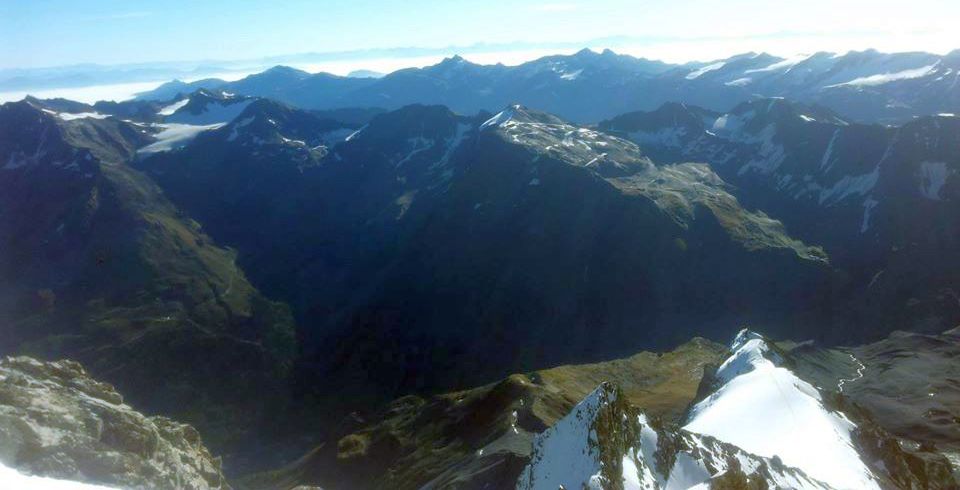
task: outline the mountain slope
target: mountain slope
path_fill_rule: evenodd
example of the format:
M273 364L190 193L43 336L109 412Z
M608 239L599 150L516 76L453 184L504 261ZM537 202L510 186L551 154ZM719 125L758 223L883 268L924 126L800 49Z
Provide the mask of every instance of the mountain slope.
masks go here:
M790 232L807 241L823 244L835 264L850 273L852 293L841 315L850 315L854 324L881 324L878 336L908 325L937 333L954 325L959 317L953 284L960 270L951 252L957 245L958 216L951 203L955 199L959 118L948 116L921 118L896 128L850 123L824 109L773 99L745 103L723 115L683 105L666 105L654 112L627 114L602 123L600 127L633 140L662 162L706 161L727 181L736 186L736 195L747 207L763 209L786 224Z
M196 222L183 215L149 178L127 165L139 147L149 143L151 137L138 127L112 118L68 118L22 102L0 107L0 161L7 162L0 170L0 313L4 352L22 351L44 358L70 357L85 363L94 374L119 386L138 407L177 416L200 427L214 446L240 440L261 429L257 425L267 407L283 403L284 381L296 351L292 319L288 309L261 296L234 262L234 252L215 245Z
M399 489L436 488L511 488L531 453L533 435L556 423L580 400L605 381L614 381L623 387L622 397L653 415L677 422L694 396L706 366L720 362L723 351L721 346L696 338L672 351L663 353L644 352L625 359L586 365L569 365L512 376L491 385L422 398L410 395L393 401L382 410L346 424L328 443L313 450L299 460L280 470L251 476L236 482L241 489L290 488L297 485L317 485L332 489L395 488Z
M806 343L794 346L785 346L796 363L796 371L827 390L836 391L870 411L876 422L906 442L901 445L919 449L919 455L935 449L952 459L955 467L960 457L957 400L960 395L959 373L954 361L960 346L957 341L958 332L954 329L937 335L899 332L877 342L853 347L842 348Z
M561 363L590 361L684 341L695 324L711 335L727 336L728 325L747 320L770 321L785 331L803 317L816 315L815 285L830 275L822 252L787 236L778 222L741 208L719 179L703 165L656 166L632 143L566 123L553 116L512 106L496 117L465 118L440 107L413 106L381 115L343 141L318 148L324 131L293 111L285 118L272 118L264 112L249 112L228 125L200 136L181 151L163 154L138 163L176 203L203 222L217 240L236 248L257 285L292 305L305 326L305 371L318 397L329 391L349 390L357 406L369 396L381 401L399 394L482 384L512 372ZM280 137L246 136L261 121ZM803 307L792 305L784 298L802 298ZM299 134L316 138L295 145ZM250 111L266 111L268 106L249 106ZM697 307L690 309L688 299L697 297Z

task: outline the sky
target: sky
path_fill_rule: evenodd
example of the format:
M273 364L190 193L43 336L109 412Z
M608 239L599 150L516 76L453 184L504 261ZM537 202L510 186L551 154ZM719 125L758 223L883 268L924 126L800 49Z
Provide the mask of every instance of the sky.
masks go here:
M404 47L432 48L440 51L479 45L489 45L488 53L475 49L473 56L487 62L521 62L527 56L579 47L612 47L616 51L674 62L715 59L746 51L763 51L784 55L817 50L842 51L871 47L884 51L923 50L942 53L960 47L954 24L960 17L960 0L817 0L795 1L759 0L560 0L534 1L512 0L313 0L203 0L83 0L0 0L0 68L46 67L84 63L113 64L192 60L235 60L308 52L335 52Z

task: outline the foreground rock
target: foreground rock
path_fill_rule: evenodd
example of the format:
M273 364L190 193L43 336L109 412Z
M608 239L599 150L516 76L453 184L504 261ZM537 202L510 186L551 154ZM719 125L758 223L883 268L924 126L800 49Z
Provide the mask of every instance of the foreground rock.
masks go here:
M124 403L122 397L112 386L89 377L81 365L73 361L43 362L27 357L8 357L0 361L0 466L15 468L21 473L128 488L149 489L229 489L222 473L219 459L212 456L203 444L198 433L193 427L162 417L147 417Z

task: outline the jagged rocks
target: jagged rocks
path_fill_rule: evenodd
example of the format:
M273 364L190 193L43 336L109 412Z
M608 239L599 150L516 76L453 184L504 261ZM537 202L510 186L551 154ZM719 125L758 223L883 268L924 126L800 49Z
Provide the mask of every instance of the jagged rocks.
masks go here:
M202 443L199 433L193 427L162 417L147 417L122 402L123 398L112 386L89 377L81 365L72 361L43 362L27 357L7 357L0 361L0 465L16 468L21 472L61 479L81 481L132 488L159 489L228 489L218 458L214 458Z

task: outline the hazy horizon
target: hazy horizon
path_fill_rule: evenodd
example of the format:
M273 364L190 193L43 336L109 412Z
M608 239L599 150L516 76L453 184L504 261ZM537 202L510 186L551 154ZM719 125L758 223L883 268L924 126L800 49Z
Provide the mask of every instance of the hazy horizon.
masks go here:
M821 0L795 5L773 5L757 0L737 0L719 5L701 0L678 5L662 0L653 0L640 4L624 0L506 2L416 0L412 2L379 2L364 0L347 4L293 0L250 9L249 2L208 1L200 4L169 0L139 6L117 0L96 0L80 4L58 0L0 3L0 32L5 32L0 49L0 69L32 69L93 64L109 66L138 64L238 62L317 53L377 62L367 68L382 71L394 53L416 52L433 57L455 53L482 57L484 63L519 63L546 53L578 47L610 48L622 53L675 63L714 60L753 50L784 56L821 51L842 52L872 48L886 52L925 51L942 54L956 48L949 20L960 16L960 3L937 0L919 0L906 9L901 2L851 0L842 4Z

